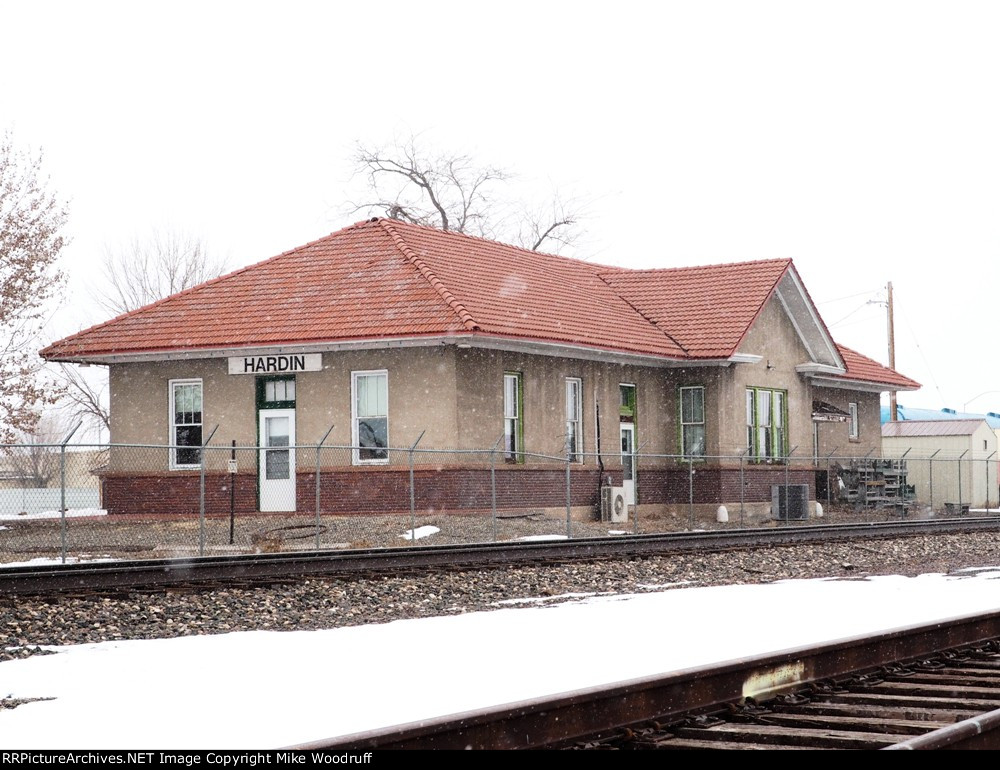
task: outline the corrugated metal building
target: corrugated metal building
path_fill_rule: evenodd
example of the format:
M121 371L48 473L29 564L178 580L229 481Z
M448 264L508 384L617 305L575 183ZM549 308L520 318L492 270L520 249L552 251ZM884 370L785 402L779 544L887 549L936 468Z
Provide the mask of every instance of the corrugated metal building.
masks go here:
M945 418L932 420L906 420L882 424L883 452L885 457L907 459L907 483L913 486L916 500L936 508L963 505L978 508L998 505L998 436L984 418L964 419Z

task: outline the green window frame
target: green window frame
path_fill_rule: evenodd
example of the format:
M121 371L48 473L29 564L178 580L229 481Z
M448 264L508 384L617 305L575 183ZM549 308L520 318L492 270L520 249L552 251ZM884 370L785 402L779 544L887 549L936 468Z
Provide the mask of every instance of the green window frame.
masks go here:
M619 385L620 397L619 413L621 422L635 423L637 406L636 387L634 384L626 384L624 383Z
M296 381L294 375L281 375L277 376L270 376L258 377L256 381L256 404L258 409L294 409L296 405Z
M752 461L763 462L783 461L787 457L788 443L787 390L783 390L755 387L748 387L746 391L746 410L747 444L748 455Z
M519 372L505 372L503 378L503 411L504 433L504 461L511 463L524 463L523 381L523 375Z
M704 458L706 449L705 398L705 386L685 386L679 388L679 399L680 451L684 458Z

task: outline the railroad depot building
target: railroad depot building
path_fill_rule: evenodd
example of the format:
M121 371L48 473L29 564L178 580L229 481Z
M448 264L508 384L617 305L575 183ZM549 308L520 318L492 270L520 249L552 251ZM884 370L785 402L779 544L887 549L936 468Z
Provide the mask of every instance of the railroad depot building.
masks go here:
M881 450L880 393L920 387L914 381L834 342L790 259L673 269L635 270L603 266L388 219L371 219L58 341L41 352L47 360L107 365L110 371L111 441L115 444L172 445L172 449L142 455L113 449L104 478L106 505L111 513L183 513L196 511L202 443L217 424L211 446L262 446L253 462L240 461L234 485L237 511L315 511L316 452L292 447L325 443L354 449L320 455L321 510L330 513L408 510L410 503L408 455L388 449L414 444L425 450L497 450L496 481L500 507L565 508L565 459L569 455L573 514L589 518L599 510L602 484L609 478L649 513L688 510L690 467L694 467L693 500L706 511L744 499L766 514L773 483L806 483L815 500L815 468L804 462L786 468L781 459L795 446L795 457L876 453ZM490 476L480 455L416 454L418 473L434 473L441 483L416 485L418 510L461 511L490 508ZM209 500L226 486L227 471L213 463L205 472ZM638 490L631 460L636 450L642 455Z

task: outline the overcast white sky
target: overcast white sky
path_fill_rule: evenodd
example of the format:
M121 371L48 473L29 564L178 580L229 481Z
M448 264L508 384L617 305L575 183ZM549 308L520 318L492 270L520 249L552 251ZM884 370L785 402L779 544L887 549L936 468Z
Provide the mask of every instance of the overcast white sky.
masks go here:
M19 145L43 149L53 187L70 200L72 244L64 253L72 281L68 305L52 321L53 338L103 319L87 296L104 248L164 227L193 233L237 266L277 254L362 218L348 215L354 142L380 143L417 132L429 143L518 171L527 194L545 199L553 188L589 200L588 235L575 255L627 266L658 267L791 256L837 340L886 362L885 307L885 283L894 282L898 369L926 385L918 394L900 394L905 405L1000 411L1000 380L994 354L1000 197L1000 5L989 2L671 2L649 3L514 2L485 6L466 3L175 2L169 3L12 1L3 4L4 43L0 48L0 129L11 129Z

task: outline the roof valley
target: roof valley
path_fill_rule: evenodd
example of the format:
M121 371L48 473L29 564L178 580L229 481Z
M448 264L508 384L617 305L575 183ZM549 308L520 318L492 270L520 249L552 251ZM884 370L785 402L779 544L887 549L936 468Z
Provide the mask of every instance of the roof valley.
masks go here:
M659 325L656 320L644 312L607 281L602 273L597 273L596 277L606 285L618 297L641 317L665 336L682 351L687 355L690 355L690 350L668 332Z

